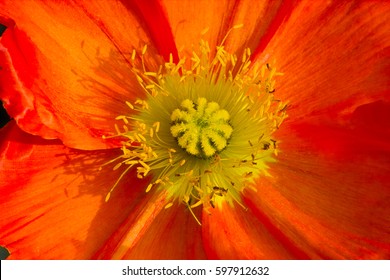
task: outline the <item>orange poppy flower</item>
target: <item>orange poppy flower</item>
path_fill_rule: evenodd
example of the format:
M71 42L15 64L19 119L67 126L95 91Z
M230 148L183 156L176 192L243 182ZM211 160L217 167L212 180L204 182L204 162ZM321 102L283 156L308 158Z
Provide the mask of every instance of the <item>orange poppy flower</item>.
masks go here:
M390 4L385 2L359 1L317 3L312 1L144 1L5 1L0 2L0 20L7 28L0 41L0 97L13 120L1 130L0 199L0 245L8 249L13 259L386 259L390 258L390 127L389 62ZM162 115L169 117L167 123L157 120Z

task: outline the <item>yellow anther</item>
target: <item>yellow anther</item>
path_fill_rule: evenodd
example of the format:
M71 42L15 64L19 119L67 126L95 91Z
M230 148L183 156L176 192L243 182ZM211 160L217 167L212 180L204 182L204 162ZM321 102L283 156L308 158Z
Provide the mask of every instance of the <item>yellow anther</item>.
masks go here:
M150 168L146 163L142 161L138 161L141 165L147 169L151 169Z
M166 204L164 208L167 209L173 206L173 204L171 201L170 203Z
M122 162L121 162L117 164L113 167L113 170L117 170L122 164Z
M157 73L155 72L145 72L144 74L147 76L157 77Z
M149 46L145 45L142 50L142 55L146 55L145 54L147 50L147 47Z
M143 141L144 143L146 140L146 138L141 134L137 134L138 138L142 140L139 142Z
M146 189L145 192L148 193L150 191L154 184L149 184Z
M201 32L201 35L205 35L209 30L209 27L204 28Z
M145 87L147 89L152 89L156 86L154 84L150 84Z
M169 63L172 64L173 64L173 57L172 53L170 53L169 58Z

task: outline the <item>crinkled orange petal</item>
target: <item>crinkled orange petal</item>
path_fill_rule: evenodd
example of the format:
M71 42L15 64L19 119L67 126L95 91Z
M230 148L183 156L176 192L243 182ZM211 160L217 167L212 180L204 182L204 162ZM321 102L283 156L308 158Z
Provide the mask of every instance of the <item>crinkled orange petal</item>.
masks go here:
M327 124L317 125L317 118L309 118L299 123L297 122L280 132L279 154L276 163L271 165L270 170L272 177L258 179L257 193L247 192L247 203L257 214L266 215L271 222L279 228L284 240L291 240L296 249L311 258L340 259L386 259L390 258L390 186L390 127L388 123L390 103L375 102L357 108L343 126L329 119Z
M257 57L261 61L276 61L277 70L284 73L284 76L278 77L276 85L276 97L285 101L290 101L289 117L295 119L310 114L318 114L334 110L339 110L341 115L343 110L352 110L357 106L383 97L389 100L388 89L389 85L390 53L390 22L387 17L390 12L390 3L386 1L379 2L365 1L330 1L326 3L309 1L303 1L295 7L289 20L281 26L262 54Z
M242 28L233 30L229 35L225 43L226 48L230 51L240 54L244 48L249 48L254 52L259 45L260 41L269 31L270 28L273 33L289 12L284 10L291 10L290 0L287 4L282 1L210 1L206 0L198 1L169 1L163 1L163 4L166 8L168 18L171 24L172 30L179 53L183 56L192 57L192 49L197 49L202 38L208 42L212 50L218 45L221 44L228 31L235 26L243 25ZM207 33L202 34L205 29L208 29ZM272 23L277 20L277 25Z
M292 259L296 257L284 247L272 234L269 230L250 210L246 211L240 206L236 204L234 208L224 205L222 209L213 209L210 213L203 211L202 227L206 253L208 258L213 259Z
M24 130L32 134L40 135L45 138L59 138L68 146L75 148L90 149L106 148L107 144L101 139L101 135L113 133L113 119L120 114L129 113L124 101L131 101L144 94L133 74L129 63L133 49L140 52L145 44L149 45L148 52L153 59L159 60L158 51L150 40L149 35L143 28L144 25L133 12L117 1L2 1L0 5L0 21L8 26L1 40L0 59L2 75L0 96L6 108ZM148 60L145 63L156 68L156 61Z
M28 135L20 130L15 123L11 122L1 130L0 163L0 245L6 247L11 253L10 259L87 259L91 258L134 209L145 196L143 183L131 175L126 176L116 188L107 203L105 197L121 173L120 170L113 171L111 166L106 166L100 172L98 167L115 157L117 153L110 151L98 151L92 152L73 150L65 147L57 140L44 140L40 137Z

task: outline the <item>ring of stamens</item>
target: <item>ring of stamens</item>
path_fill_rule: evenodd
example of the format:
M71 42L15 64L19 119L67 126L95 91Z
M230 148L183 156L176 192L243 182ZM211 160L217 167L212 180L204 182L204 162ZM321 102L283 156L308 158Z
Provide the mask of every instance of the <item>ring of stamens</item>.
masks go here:
M126 166L123 172L106 196L106 202L115 188L129 170L135 166L138 179L152 175L152 180L146 189L146 193L152 190L163 191L168 195L166 208L172 206L174 202L184 202L199 223L191 209L204 204L206 209L222 207L226 203L232 206L238 204L245 208L241 201L241 194L245 188L252 188L255 179L262 175L269 176L267 163L274 162L278 152L278 144L273 135L287 116L288 105L275 97L275 77L282 75L269 62L264 65L251 64L251 51L245 48L241 58L227 52L223 46L224 40L213 52L206 41L200 41L200 52L193 54L189 61L183 58L175 64L172 57L157 70L147 66L144 57L147 47L145 46L140 55L133 51L131 60L134 65L133 71L141 87L145 90L146 96L144 100L126 101L132 113L116 117L123 122L123 129L115 124L116 134L105 138L121 137L123 154L105 164L115 163L114 170Z
M172 123L170 129L172 136L176 138L180 147L185 150L188 154L202 158L209 158L226 148L228 141L231 136L233 129L229 123L230 115L226 110L221 109L217 102L207 102L206 98L198 98L197 103L196 103L186 98L181 104L181 108L173 111L171 115L171 119Z

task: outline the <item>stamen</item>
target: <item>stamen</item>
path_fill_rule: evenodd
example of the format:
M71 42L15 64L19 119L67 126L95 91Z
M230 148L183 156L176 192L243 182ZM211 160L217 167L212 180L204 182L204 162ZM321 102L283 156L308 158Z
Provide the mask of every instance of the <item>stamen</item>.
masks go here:
M239 205L245 209L245 205L241 202L241 193L246 188L255 189L252 184L260 176L269 176L268 163L274 162L279 150L280 143L273 135L287 116L288 105L276 98L275 77L280 76L271 62L261 66L252 64L250 49L245 49L241 57L228 53L223 45L231 31L243 27L239 24L230 29L220 45L213 51L206 41L201 40L198 53L194 52L189 59L183 58L177 63L173 63L173 56L157 69L148 69L146 64L147 46L143 47L140 54L132 51L133 72L146 94L145 98L126 103L130 110L128 115L117 116L116 120L122 125L115 124L116 135L104 138L122 137L122 155L104 164L113 164L115 169L126 167L106 197L106 201L127 172L134 167L138 178L142 180L151 175L152 180L146 188L146 192L157 191L166 191L168 202L164 208L169 208L175 203L184 203L198 224L202 224L191 209L203 205L206 209L219 208L225 202L231 206Z

